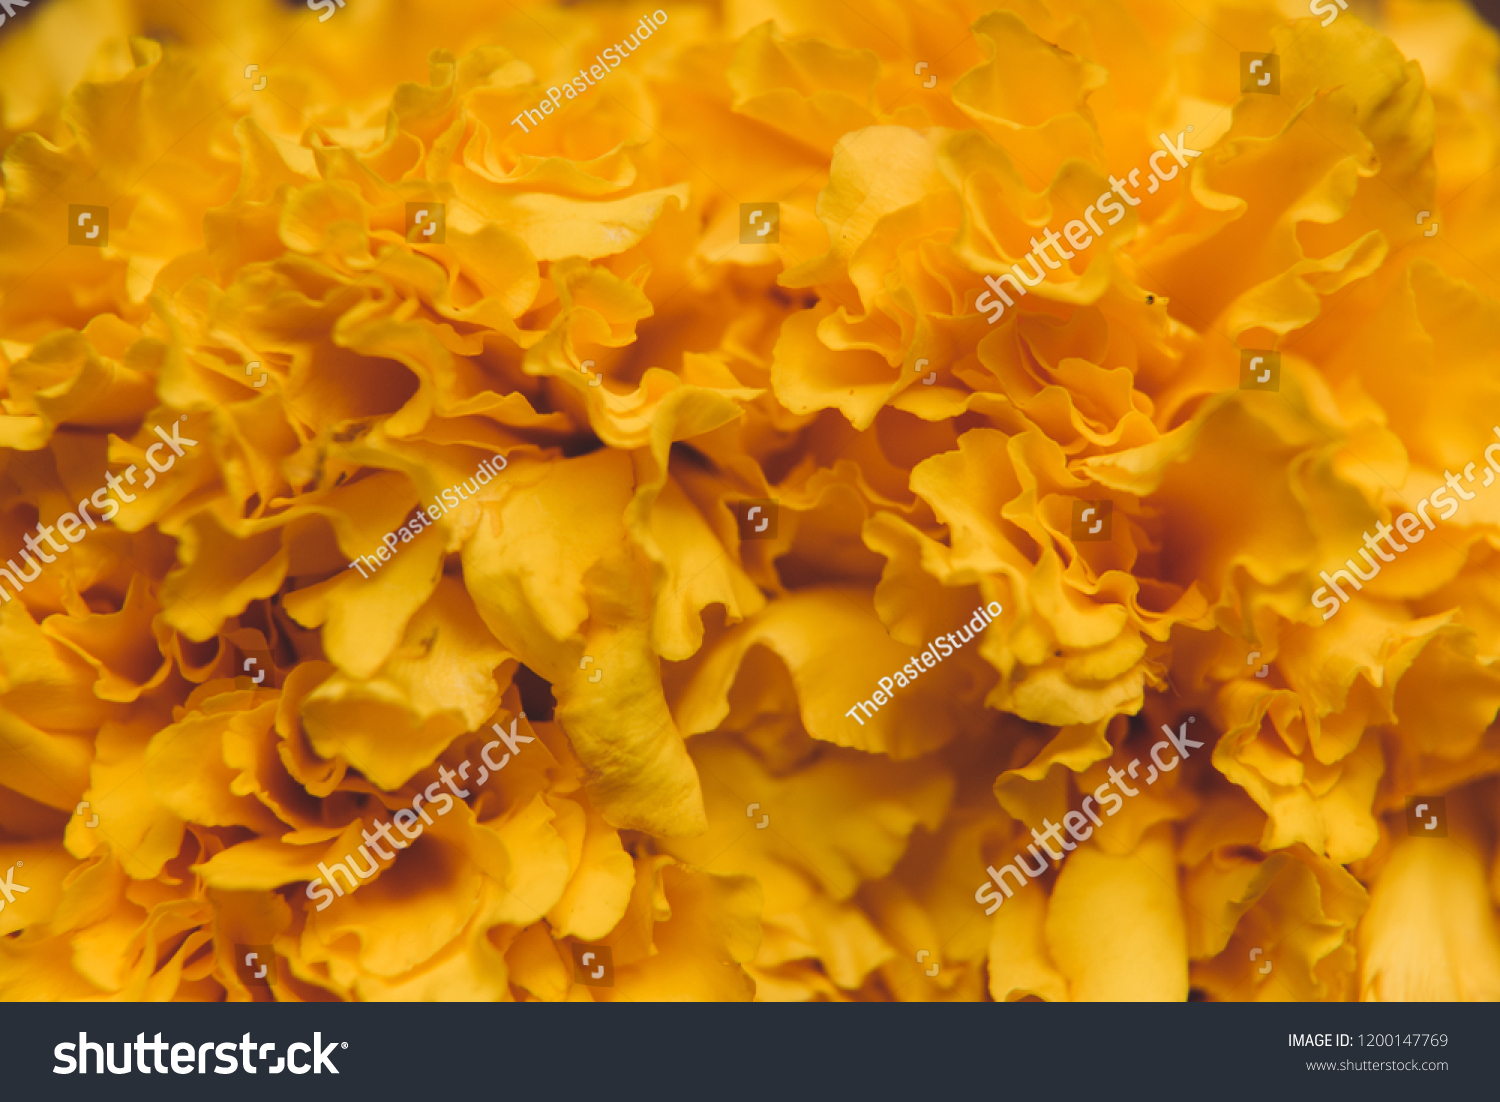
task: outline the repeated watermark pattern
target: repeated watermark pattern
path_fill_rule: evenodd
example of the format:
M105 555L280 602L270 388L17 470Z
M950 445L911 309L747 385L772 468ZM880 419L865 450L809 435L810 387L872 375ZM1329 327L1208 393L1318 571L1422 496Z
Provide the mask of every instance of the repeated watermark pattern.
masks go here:
M1132 208L1141 207L1145 196L1156 194L1163 183L1175 179L1202 151L1188 147L1185 139L1193 131L1192 125L1179 132L1175 142L1164 131L1159 134L1160 148L1149 153L1148 168L1135 168L1124 179L1108 176L1110 186L1080 215L1061 226L1061 233L1049 226L1030 238L1031 250L1008 270L983 276L985 285L974 305L991 327L1016 305L1016 299L1041 285L1052 273L1063 273L1060 278L1069 278L1069 262L1104 237L1104 226L1118 226ZM307 901L316 902L316 910L321 912L377 874L385 867L383 863L394 862L400 852L420 837L425 827L435 825L434 811L438 819L451 811L456 803L471 798L473 791L519 756L522 746L536 740L530 736L517 734L519 719L525 719L524 712L510 724L508 732L498 723L491 724L497 739L486 742L478 756L481 763L473 781L469 780L474 767L466 758L455 770L438 764L438 779L418 791L409 803L367 828L362 817L349 824L348 842L353 842L353 829L360 829L364 841L331 865L320 860L318 870L322 874L306 884ZM1175 732L1164 723L1161 728L1166 737L1123 768L1116 768L1111 761L1107 769L1109 779L1083 798L1079 807L1064 814L1058 824L1043 816L1041 829L1029 828L1034 841L1025 847L1030 859L1019 854L998 868L991 866L987 870L989 878L973 895L986 916L995 914L1014 892L1065 860L1069 853L1089 841L1094 831L1123 809L1127 798L1138 796L1148 786L1189 758L1192 750L1201 749L1206 744L1188 738L1189 725L1196 722L1196 717L1188 717ZM125 1065L118 1067L115 1062L115 1043L90 1042L86 1033L79 1033L77 1046L70 1041L56 1045L57 1074L87 1073L92 1062L101 1073L123 1074L132 1070L132 1047L140 1073L167 1072L163 1057L170 1051L171 1071L178 1074L205 1073L210 1059L217 1054L221 1066L213 1069L218 1074L229 1074L241 1068L251 1075L257 1071L256 1057L259 1057L260 1069L275 1074L285 1071L339 1074L330 1057L336 1046L335 1042L324 1046L320 1034L313 1034L313 1044L299 1043L288 1046L285 1059L278 1059L272 1068L267 1059L267 1052L276 1050L275 1042L255 1043L248 1032L240 1042L209 1043L199 1046L163 1042L160 1032L152 1043L139 1033L133 1044L128 1041L122 1045ZM1445 470L1446 483L1422 500L1414 511L1401 514L1392 524L1378 523L1375 536L1364 533L1365 548L1357 553L1370 568L1368 575L1356 565L1356 557L1346 560L1347 569L1338 568L1330 575L1327 571L1321 572L1324 585L1312 594L1313 605L1321 610L1326 621L1351 599L1349 592L1362 590L1362 583L1370 581L1380 573L1381 564L1395 561L1395 556L1407 550L1409 544L1420 541L1436 522L1426 514L1430 506L1441 510L1438 520L1451 520L1462 502L1477 496L1463 487L1474 483L1477 464L1469 464L1459 476ZM132 466L120 477L105 473L105 485L80 501L75 512L66 513L52 524L38 523L24 538L26 550L19 553L19 561L31 569L29 574L14 558L0 568L0 582L9 580L11 593L0 584L0 601L11 602L12 593L19 597L25 585L40 577L41 566L55 562L56 556L65 552L95 528L97 522L109 523L120 510L120 504L136 501L136 496L124 488L135 487L137 468ZM519 127L528 135L553 114L560 114L566 98L568 102L584 95L617 68L668 20L664 9L640 18L631 35L596 54L593 62L578 69L577 74L548 87L543 98L534 108L523 108L510 125ZM998 602L980 606L962 628L932 640L917 656L906 662L901 669L879 678L871 698L858 702L844 714L862 727L896 697L895 689L910 687L924 671L935 669L937 664L982 633L1004 611ZM507 462L501 457L496 467L490 459L480 466L474 477L446 489L432 499L431 504L415 506L415 515L408 514L405 524L385 534L373 555L359 555L348 566L359 571L361 578L371 578L380 567L391 561L403 545L414 540L443 516L478 494L479 489L497 476ZM791 550L795 540L778 538L779 505L775 498L728 502L740 542L766 541L761 547L732 547L759 565L774 562L777 553ZM104 265L122 259L119 254L128 250L120 244L110 246L110 207L76 203L69 206L66 238L70 246L108 251L104 255L70 254L67 262L80 265ZM305 980L300 963L289 952L278 976L276 947L266 943L234 943L233 974L247 988L273 988L279 981L290 986L296 977ZM1240 53L1238 74L1232 72L1233 57L1223 54L1223 72L1217 73L1213 83L1232 91L1236 75L1242 94L1261 97L1280 96L1280 57L1276 53ZM234 674L235 687L258 692L259 690L273 690L285 668L278 670L272 661L272 646L283 659L294 652L283 636L263 650L236 653L234 661L227 663ZM615 965L611 945L584 942L569 937L574 983L594 988L614 987ZM738 242L741 246L780 245L781 204L771 199L739 204ZM1108 545L1116 535L1111 532L1114 500L1094 499L1072 501L1070 533L1074 542ZM445 244L446 204L435 199L420 199L406 204L405 242L417 246ZM1406 796L1406 834L1415 839L1447 838L1449 825L1444 796ZM1278 393L1281 374L1281 354L1276 349L1240 348L1240 389ZM175 460L198 442L182 438L175 423L170 437L160 428L154 430L163 443L155 443L147 453L148 469L144 485L150 487L159 475L171 469ZM910 56L899 59L895 75L902 86L915 86L926 92L938 87L938 77L933 65L942 66L945 72L961 71L946 64L939 47L928 51L925 39L921 51L936 61L916 61L909 76L906 67L913 61ZM921 380L922 387L914 387L904 395L924 409L934 409L952 399L947 387L924 391L923 387L934 387L938 374L928 358L916 358L913 373ZM605 649L599 659L584 653L577 661L581 677L567 677L557 693L560 701L569 691L595 692L585 686L598 686L605 677L603 662L610 658ZM578 369L587 380L586 384L567 373L566 381L574 383L592 412L623 396L612 391L592 395L582 387L602 388L604 372L596 370L596 360L583 360ZM766 173L777 185L773 192L771 186L736 189L739 193L781 195L783 201L792 203L786 213L799 225L797 218L807 219L807 206L794 188L782 189L796 182ZM745 828L751 838L769 839L776 834L756 834L771 829L772 817L759 802L743 803L745 822L738 822L738 815L729 809L736 828ZM1281 931L1261 938L1267 945L1254 945L1247 953L1250 967L1258 976L1270 976L1273 967L1270 954L1288 943ZM573 37L563 55L567 60L550 68L538 67L540 73L547 74L527 93L532 94L578 61L577 50L572 47L581 40L592 43L607 40L605 35ZM237 79L239 58L226 71L236 91L262 92L268 87L268 78L255 63L243 66L244 86ZM0 911L14 904L31 889L16 879L23 862L16 861L0 881ZM935 937L915 952L915 964L929 979L939 976L945 960ZM1231 677L1270 678L1270 662L1260 663L1261 652L1251 650L1242 670L1232 658L1233 653L1241 653L1244 645L1237 642L1228 662L1232 668ZM228 375L259 392L271 380L271 373L262 370L262 360L252 360L243 365L245 378L240 381L237 369L230 368ZM749 97L741 89L753 83L745 75L752 67L744 55L730 61L728 50L713 55L715 62L732 63L737 82L732 90L741 99ZM1323 16L1323 26L1328 26L1348 7L1348 0L1311 0L1308 9L1313 16ZM941 370L953 373L955 388L962 388L965 373L972 374L970 362L963 353L944 354ZM785 472L793 470L790 457L779 476L768 474L762 483L750 479L736 485L766 487L762 492L784 492L792 480ZM1137 532L1136 518L1148 512L1136 508L1125 490L1109 485L1108 493L1126 493L1120 500L1130 530L1122 529L1122 541ZM346 6L346 0L306 0L306 7L317 14L322 24ZM749 255L764 267L790 256L792 261L807 259L791 256L797 243L789 238L788 247ZM1500 451L1500 442L1486 448L1482 487L1489 487L1500 467L1490 453ZM87 800L76 803L75 814L87 829L99 826L99 818ZM1275 38L1257 35L1249 44L1264 46L1273 40L1289 57L1289 79L1297 55L1280 35ZM0 0L0 25L29 5L30 0ZM921 937L914 937L912 945L904 945L890 959L910 971L913 948L924 943ZM1435 217L1429 209L1416 212L1417 227L1427 227L1423 236L1432 238L1439 230ZM818 184L818 214L825 213L825 199L834 199L840 185L836 182ZM739 201L739 195L730 189L722 189L724 200L711 200L704 210L718 209L728 215L728 205ZM1246 399L1244 407L1257 409L1279 409L1283 403L1279 398ZM1129 360L1134 340L1109 345L1111 357ZM271 86L270 96L245 96L258 109L274 106L271 101L278 98L277 86ZM812 22L785 41L800 45L817 36ZM117 205L116 211L122 213L122 232L117 241L125 242L128 229L138 234L140 225L130 226L127 212L131 207ZM713 517L715 535L729 546L728 525L721 513ZM881 990L869 977L856 977L855 984L838 983L845 991L860 991L856 984L864 984L866 990ZM956 955L947 961L949 973L943 978L947 983L955 972L973 966ZM574 446L596 447L600 438L607 437L601 429L592 441L569 440L566 454L572 455ZM623 667L614 670L608 691L619 692L628 672ZM901 122L882 85L881 114ZM821 286L811 292L812 299L828 306L835 296ZM837 335L849 345L866 342L866 335L852 330ZM1143 394L1150 384L1146 368L1157 370L1144 357L1136 357L1141 368ZM1108 557L1112 548L1101 546L1096 548L1080 547L1076 553ZM1244 968L1246 945L1236 943L1234 967ZM1172 317L1172 323L1192 328L1191 310ZM1252 111L1280 111L1279 105L1262 101L1250 105ZM250 396L277 401L281 374L269 392ZM550 397L532 403L541 411L545 403L547 416L553 416L560 406L549 405ZM893 991L900 985L885 974L886 965L881 965L880 982ZM616 948L632 943L620 940L618 931L594 935L610 938ZM1056 712L1035 720L1034 713L1025 717L1039 727L1056 718ZM1386 801L1387 795L1394 799L1400 798L1382 788L1382 814L1397 804ZM758 792L737 793L737 802L751 795L773 801L777 797ZM612 381L613 386L625 391L632 385L626 381L627 372ZM1463 215L1456 203L1450 210L1455 232ZM903 355L913 357L921 348L933 346L914 341ZM169 446L173 453L159 466L154 454ZM1409 209L1415 209L1417 202L1436 203L1430 195L1414 196ZM938 99L919 90L908 90L913 100ZM1143 257L1133 257L1143 268L1150 263L1150 249L1142 249ZM736 737L738 729L726 724L724 730L714 737ZM728 224L713 218L702 219L728 234ZM622 947L622 968L634 968L629 952ZM1165 108L1138 117L1161 118L1171 117ZM812 105L820 112L831 114L833 109L820 100ZM491 750L504 746L508 751L498 761L491 757ZM795 526L804 514L801 506L788 519ZM863 63L845 58L852 75ZM294 1059L298 1052L312 1053L305 1064ZM966 865L961 877L972 877L978 870ZM1296 341L1288 330L1274 330L1280 337ZM1225 152L1224 161L1233 160L1231 151L1220 147L1215 156ZM1462 818L1455 818L1454 835L1461 833ZM812 953L813 967L829 971ZM785 62L783 58L764 63L771 69ZM884 59L879 59L882 77L889 76ZM813 90L809 95L828 99L829 93ZM623 236L609 223L607 236ZM71 794L57 805L64 810L68 802L74 802ZM778 302L796 302L795 296L780 296ZM806 403L813 409L831 408L831 405L817 406L814 400ZM330 848L324 853L325 858L346 847ZM833 466L828 454L818 457L827 466ZM824 143L821 131L816 135L814 146ZM787 588L796 589L798 580L787 580ZM37 885L36 869L26 879ZM1299 70L1296 79L1300 88L1305 74ZM777 824L783 823L783 813L778 805ZM1072 42L1086 42L1080 34L1069 39ZM776 918L767 912L761 916L770 923ZM746 255L742 249L735 260L745 262ZM1282 966L1281 974L1285 976L1295 969ZM89 790L97 801L108 797ZM1061 314L1068 304L1053 304ZM1437 853L1444 847L1429 847L1427 853ZM798 56L792 67L807 63ZM670 832L649 831L656 838ZM895 356L888 363L908 362ZM391 250L404 257L411 251ZM1196 120L1202 126L1208 120L1199 116ZM784 19L778 33L786 33ZM559 160L568 161L567 155L557 154ZM949 410L948 416L955 418L961 415ZM1140 137L1149 138L1149 131L1143 130ZM1195 969L1199 961L1196 958L1189 963ZM1249 687L1270 689L1250 682ZM1446 243L1433 243L1435 251ZM783 839L784 845L794 844L791 839ZM455 192L445 192L455 202ZM568 397L573 397L573 387L567 389ZM568 997L586 993L570 991ZM978 274L969 269L969 280ZM599 653L603 646L590 644ZM892 164L892 172L899 171L899 165ZM707 766L698 767L706 777ZM691 150L679 150L685 158ZM584 257L586 262L597 259L595 256ZM1161 315L1152 315L1154 321L1161 321ZM1110 148L1129 148L1123 145L1111 145ZM10 608L9 613L19 613L22 610ZM1493 430L1500 437L1500 424ZM550 300L540 303L550 309ZM857 685L850 686L849 692L857 691ZM1134 780L1138 787L1132 787L1127 781ZM563 8L574 7L564 0ZM816 737L823 738L827 732L819 732ZM1399 533L1405 544L1394 538ZM717 507L725 506L721 496ZM630 856L637 856L632 844ZM1441 192L1448 197L1453 189ZM1165 753L1174 753L1169 762ZM1449 781L1432 782L1444 786ZM972 920L978 925L977 911ZM904 385L915 380L902 379ZM761 977L750 969L757 981ZM1145 776L1140 771L1144 760ZM568 134L564 144L573 140ZM772 587L765 586L768 597ZM778 81L782 75L772 72ZM733 239L725 236L725 245ZM262 58L270 65L271 57ZM1167 226L1169 236L1175 231ZM884 125L871 130L887 129ZM971 315L965 321L976 321ZM848 82L855 80L846 74Z
M1026 847L1036 862L1035 869L1019 854L998 869L991 865L986 869L992 881L982 884L973 897L978 904L990 903L984 913L991 915L1015 892L1005 879L1007 873L1014 879L1016 888L1024 887L1047 870L1049 862L1036 850L1039 843L1053 862L1062 862L1066 852L1076 849L1078 844L1088 840L1103 822L1091 805L1102 807L1111 818L1125 805L1122 796L1109 789L1111 783L1125 796L1135 797L1141 791L1125 783L1125 777L1138 778L1139 758L1131 760L1125 771L1111 765L1108 770L1109 780L1101 784L1081 802L1082 811L1070 810L1064 815L1062 825L1044 817L1045 831L1030 830L1035 841ZM1155 765L1147 764L1146 785L1151 785L1162 775L1175 769L1190 756L1189 751L1206 745L1187 737L1188 724L1197 718L1189 717L1175 734L1167 723L1161 726L1167 738L1151 746L1150 756ZM1171 762L1163 761L1162 751L1176 750ZM1060 835L1064 829L1076 840L1070 843ZM1058 852L1048 844L1049 840L1058 843L1065 852Z
M411 542L418 534L465 501L476 495L480 487L486 485L509 465L503 456L498 456L499 466L490 458L481 463L473 477L447 487L425 507L418 506L409 520L396 530L386 533L382 538L382 546L378 547L373 555L359 555L347 566L358 570L362 578L368 578L385 563L391 560L399 549L399 545ZM368 573L364 570L367 565L370 569Z
M399 809L393 816L394 825L408 841L396 838L391 829L392 823L382 819L375 822L373 838L370 827L361 830L365 843L355 851L363 857L365 868L350 854L330 867L322 861L318 866L321 875L307 884L306 893L308 900L320 900L315 910L322 911L345 893L334 874L341 871L349 883L351 892L358 888L361 881L372 877L383 867L375 860L394 861L395 854L382 848L382 839L400 851L417 839L434 820L428 815L427 807L435 807L439 816L447 814L454 805L454 798L465 799L471 795L470 791L458 787L455 781L467 781L472 763L466 758L456 771L439 765L439 778L413 797L409 807ZM495 723L491 726L499 738L485 744L480 753L482 763L474 783L480 786L510 763L512 756L520 753L520 744L534 742L535 737L516 733L517 722L524 714L512 721L508 732ZM491 760L489 751L504 744L508 751L498 762ZM451 793L440 791L445 784Z
M1352 556L1346 560L1346 567L1319 573L1325 584L1313 592L1311 599L1314 606L1326 610L1321 618L1325 621L1331 619L1352 597L1339 584L1340 577L1357 591L1380 573L1382 563L1394 562L1396 553L1403 553L1425 537L1427 531L1435 528L1435 523L1427 513L1429 505L1440 508L1439 520L1449 520L1458 512L1460 502L1448 496L1449 490L1465 501L1474 499L1477 495L1464 489L1457 476L1444 468L1445 484L1435 489L1418 502L1415 512L1404 512L1397 518L1394 527L1382 521L1377 522L1377 532L1373 537L1367 532L1362 533L1365 545L1357 553L1371 569L1368 575L1361 570ZM1500 472L1500 463L1493 453L1500 452L1500 442L1489 444L1484 453L1485 469L1481 488L1489 487ZM1469 463L1462 469L1463 480L1472 485L1477 463ZM1383 538L1391 549L1390 554L1378 545ZM1393 532L1399 532L1406 544L1394 539ZM1500 439L1500 424L1491 429Z
M14 878L16 869L24 866L24 861L16 861L7 871L4 879L0 881L0 912L4 911L6 904L15 904L17 895L29 892L29 887L16 883Z
M137 468L133 463L123 472L124 479L108 471L104 476L105 485L79 501L76 510L62 514L54 526L40 522L22 539L29 551L21 551L20 556L31 568L29 573L10 558L0 570L0 577L8 581L18 597L27 583L35 581L41 574L42 565L54 563L58 557L40 547L43 540L59 555L68 551L98 526L87 508L91 504L100 514L100 521L108 524L117 514L121 504L134 502L137 496L124 488L126 484L134 485ZM177 459L199 442L180 435L180 422L187 420L185 414L172 424L170 436L157 425L152 429L162 439L148 448L145 455L149 468L142 488L152 487L159 473L170 471ZM8 603L13 597L0 584L0 603ZM166 446L171 452L159 465L155 454ZM54 531L61 533L67 542L61 544L53 535ZM116 495L121 501L115 501L110 494Z
M668 18L664 10L659 9L638 19L634 33L597 54L594 63L586 68L580 68L578 75L548 89L545 98L533 109L523 109L510 124L520 126L525 133L531 133L527 122L536 127L548 116L552 115L564 97L570 101L577 98L619 65L644 43L655 31L666 23Z
M1110 175L1110 189L1100 194L1085 211L1083 220L1073 219L1066 223L1062 236L1046 226L1041 243L1034 235L1029 239L1033 249L1022 258L1030 263L1032 275L1028 276L1017 262L1010 271L984 277L989 290L978 295L975 305L980 314L987 314L989 324L994 325L1014 303L1002 284L1007 280L1021 296L1043 281L1049 269L1055 271L1077 255L1061 246L1064 237L1072 248L1082 252L1104 233L1094 216L1095 210L1109 216L1106 224L1112 226L1124 218L1127 209L1114 199L1116 195L1132 208L1143 202L1128 189L1140 187L1140 168L1133 168L1124 181ZM1158 135L1161 146L1147 158L1150 172L1146 194L1155 193L1164 181L1169 181L1202 152L1186 146L1186 134L1194 128L1190 124L1173 142L1165 132ZM1156 162L1168 155L1176 161L1168 171ZM1054 248L1059 259L1055 260L1045 252L1049 246Z
M739 210L739 242L746 245L779 243L779 238L781 219L779 202L759 202L757 203L741 203Z
M318 18L319 23L325 22L333 16L336 11L344 7L346 0L307 0L308 9L321 12Z
M3 8L3 12L0 12L0 26L3 26L8 18L13 18L16 14L15 8L24 8L29 6L30 0L0 0L0 8Z
M880 678L871 698L857 703L844 714L864 726L866 721L856 710L862 712L864 717L872 718L880 709L893 698L895 687L906 687L919 676L923 669L930 670L975 637L1004 610L998 602L991 602L986 606L977 608L966 625L933 640L916 656L892 674Z

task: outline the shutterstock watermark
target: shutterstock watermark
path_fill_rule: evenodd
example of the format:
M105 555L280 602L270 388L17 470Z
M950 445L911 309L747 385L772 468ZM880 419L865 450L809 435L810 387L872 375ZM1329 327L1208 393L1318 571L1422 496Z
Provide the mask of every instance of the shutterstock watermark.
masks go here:
M38 523L32 533L24 536L23 541L30 550L20 552L20 557L32 567L29 573L20 567L13 558L7 560L7 567L0 567L0 577L9 581L18 597L26 585L40 577L42 565L54 563L59 555L66 552L98 526L86 507L91 504L100 512L100 521L107 523L117 515L120 505L109 496L112 492L124 503L134 502L137 496L125 489L125 484L134 485L137 466L131 465L123 472L124 478L108 472L104 476L105 484L77 503L76 512L63 513L55 525ZM185 414L172 424L170 436L157 425L152 429L162 440L146 449L146 458L149 466L143 488L151 488L159 473L167 473L186 449L197 445L198 441L180 436L180 422L187 420ZM0 584L0 603L8 603L13 597ZM169 447L171 452L160 465L157 461L156 452ZM58 554L51 554L41 548L42 540ZM54 531L61 533L66 543L59 542L53 535Z
M576 99L620 64L660 27L665 25L668 17L664 10L659 9L639 19L634 34L626 36L624 40L604 49L587 69L581 68L578 75L564 82L561 87L552 86L536 109L525 109L512 120L512 126L519 125L525 133L531 132L523 118L536 126L555 111L564 96L569 100Z
M1015 891L1004 879L1007 873L1014 879L1016 888L1021 888L1046 871L1049 862L1037 850L1037 844L1041 845L1051 859L1059 862L1080 843L1087 840L1103 821L1090 805L1095 804L1105 808L1107 816L1113 817L1123 807L1124 799L1110 788L1111 783L1125 796L1137 796L1140 790L1125 784L1125 777L1137 778L1141 759L1133 759L1125 771L1112 766L1108 770L1110 780L1101 784L1081 802L1082 811L1072 810L1065 814L1061 825L1044 818L1045 831L1030 830L1035 841L1026 848L1037 863L1034 869L1020 854L998 869L991 865L986 870L995 886L986 880L975 893L975 901L981 904L990 903L984 914L992 915ZM1146 785L1153 784L1160 776L1177 768L1181 761L1188 759L1190 749L1204 747L1204 743L1187 738L1188 723L1195 722L1196 717L1189 717L1175 734L1166 723L1161 728L1167 738L1151 746L1150 757L1156 765L1147 764ZM1163 761L1162 753L1171 750L1176 750L1170 762ZM1070 843L1061 836L1063 828L1076 840ZM1055 851L1048 843L1049 839L1060 845L1064 852Z
M0 8L3 8L3 14L0 14L0 25L3 25L8 17L14 17L16 13L14 9L28 7L30 0L0 0Z
M382 838L398 850L408 847L409 841L400 841L392 834L390 821L376 820L373 838L370 827L362 830L365 843L357 848L368 867L363 869L350 853L331 867L321 861L318 866L322 875L307 884L306 893L309 900L321 900L315 910L322 911L345 892L333 874L341 871L350 884L350 891L356 890L362 880L372 878L380 867L375 857L392 862L396 856L381 847ZM395 825L408 840L415 841L425 829L418 817L429 826L434 822L424 805L436 807L438 816L448 813L454 805L454 797L468 798L470 791L457 787L454 780L467 781L472 762L465 759L456 771L439 766L439 778L412 799L410 807L399 809L393 817ZM519 755L519 744L535 742L534 736L516 734L517 719L513 719L508 732L495 723L491 728L501 737L486 744L481 751L482 762L475 783L481 785L509 764L512 755ZM503 743L509 750L498 762L491 760L490 751ZM445 784L452 793L437 791ZM333 891L323 884L325 877Z
M893 674L879 679L877 688L870 699L857 703L845 714L863 726L865 721L855 710L862 710L865 716L871 717L894 696L894 687L905 687L917 678L923 669L933 669L938 663L974 638L1004 610L997 601L976 609L967 624L968 634L962 626L955 632L937 637L918 655Z
M1341 11L1347 9L1347 0L1310 0L1309 7L1309 14L1326 16L1321 21L1321 26L1326 27L1336 20Z
M1394 527L1378 521L1375 537L1363 532L1365 547L1357 552L1372 569L1368 576L1359 569L1353 556L1345 561L1348 570L1338 568L1331 575L1325 570L1319 574L1325 584L1313 592L1311 599L1314 607L1329 609L1321 616L1324 621L1331 619L1351 598L1338 583L1340 576L1357 591L1379 574L1382 562L1393 562L1397 553L1405 552L1411 544L1419 542L1436 524L1425 512L1430 505L1440 508L1439 520L1448 520L1457 513L1460 503L1447 495L1450 490L1465 501L1474 499L1477 495L1464 489L1458 477L1444 468L1445 485L1432 491L1418 503L1415 514L1407 511L1398 516ZM1500 443L1493 443L1484 450L1485 470L1481 488L1489 487L1500 472L1500 465L1493 453L1500 452ZM1468 463L1463 470L1463 480L1472 485L1477 463ZM1394 553L1388 553L1378 545L1383 538ZM1396 531L1408 542L1403 544L1393 537ZM1492 426L1492 431L1500 439L1500 425ZM1371 558L1370 551L1374 551L1377 558Z
M0 912L2 912L7 904L14 904L16 900L15 895L28 893L30 888L15 882L14 878L16 869L23 866L25 862L17 861L7 871L4 879L0 881L0 903Z
M1064 237L1073 248L1082 252L1104 233L1094 217L1095 209L1109 216L1107 224L1113 226L1123 219L1126 209L1113 199L1116 195L1131 206L1139 206L1142 200L1132 194L1126 186L1139 188L1140 168L1135 168L1124 181L1110 176L1111 189L1102 193L1085 211L1083 221L1074 219L1065 224L1063 235L1059 235L1048 226L1041 243L1033 236L1030 240L1034 250L1022 258L1030 262L1034 278L1029 277L1023 272L1019 263L1012 265L1011 272L984 276L989 290L980 294L976 301L976 309L982 314L993 310L988 319L989 324L994 325L1014 302L1003 287L1003 281L1009 280L1016 291L1024 297L1028 287L1038 286L1046 276L1046 271L1037 261L1037 256L1050 270L1060 270L1063 261L1071 260L1076 254L1063 248L1061 243ZM1165 132L1158 135L1162 146L1149 156L1150 174L1146 194L1153 194L1162 182L1172 180L1191 159L1201 155L1201 151L1185 147L1185 135L1193 129L1190 124L1174 144ZM1158 165L1158 159L1169 155L1177 161L1168 172ZM1054 261L1045 251L1050 246L1054 247L1060 260Z

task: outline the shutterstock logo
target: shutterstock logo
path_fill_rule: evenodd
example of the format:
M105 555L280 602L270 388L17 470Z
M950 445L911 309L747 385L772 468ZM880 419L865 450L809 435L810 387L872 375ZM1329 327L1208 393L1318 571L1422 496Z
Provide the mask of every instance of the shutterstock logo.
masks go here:
M61 1042L54 1047L55 1066L52 1070L56 1075L89 1074L91 1059L96 1074L129 1074L137 1070L142 1074L167 1074L168 1052L171 1074L208 1074L210 1055L217 1060L211 1072L224 1076L242 1070L251 1075L262 1071L272 1075L288 1071L294 1074L340 1074L331 1057L336 1049L349 1049L348 1041L321 1043L322 1032L314 1032L312 1042L294 1042L271 1064L277 1042L256 1042L248 1031L237 1041L193 1043L164 1041L159 1031L149 1043L143 1030L131 1041L120 1042L121 1061L116 1064L116 1042L89 1041L87 1032L79 1032L77 1042Z
M1407 800L1407 833L1413 837L1444 838L1448 836L1445 797L1427 796L1410 796Z
M739 237L741 244L767 244L778 243L780 224L779 203L771 202L741 203L740 208Z
M265 944L235 944L235 970L242 983L248 986L258 986L269 987L274 985L276 981L275 970L276 960L273 946Z
M235 672L235 688L241 690L263 688L270 689L275 687L271 676L274 672L274 666L269 651L264 648L254 647L246 648L238 647L239 667Z
M445 242L445 203L429 202L407 202L406 240L410 243L419 244L439 244Z
M1240 53L1240 76L1242 93L1279 94L1279 56L1274 54Z
M1074 500L1072 508L1071 536L1074 541L1108 541L1111 537L1112 501L1108 500L1090 501Z
M1240 388L1246 390L1279 391L1280 354L1272 350L1252 349L1240 349L1241 369Z
M109 242L109 210L108 206L85 204L74 204L69 206L69 244L97 247L107 246Z
M613 973L612 950L608 945L596 945L574 942L572 948L575 966L574 973L575 983L592 986L613 987Z
M763 540L776 538L779 507L776 501L768 499L740 501L734 508L738 526L740 540Z

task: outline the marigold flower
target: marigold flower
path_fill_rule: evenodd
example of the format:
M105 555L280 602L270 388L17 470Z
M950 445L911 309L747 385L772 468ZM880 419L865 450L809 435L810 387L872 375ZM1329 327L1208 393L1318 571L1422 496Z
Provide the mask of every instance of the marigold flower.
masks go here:
M864 15L839 4L619 7L356 3L332 8L209 0L192 11L121 0L52 0L0 26L0 998L158 1000L1316 1000L1500 998L1494 791L1500 760L1497 319L1500 40L1457 0L1395 1L1327 23L1284 6L944 5ZM1277 88L1243 92L1240 52L1278 56ZM243 947L272 947L276 981L246 978Z

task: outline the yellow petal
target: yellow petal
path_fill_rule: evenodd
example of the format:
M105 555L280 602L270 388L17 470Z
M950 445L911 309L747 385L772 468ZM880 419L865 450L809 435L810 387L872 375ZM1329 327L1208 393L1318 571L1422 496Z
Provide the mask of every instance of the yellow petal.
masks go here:
M1358 929L1361 965L1360 998L1369 1001L1495 1001L1500 998L1500 939L1482 865L1475 853L1458 838L1404 838L1395 847L1371 893L1369 910Z
M1186 936L1178 892L1176 862L1170 827L1156 827L1128 856L1108 856L1091 843L1082 843L1064 864L1051 897L1045 926L1046 942L1051 957L1067 980L1072 1001L1186 1001L1188 991ZM1022 891L1039 891L1038 885L1030 885Z

